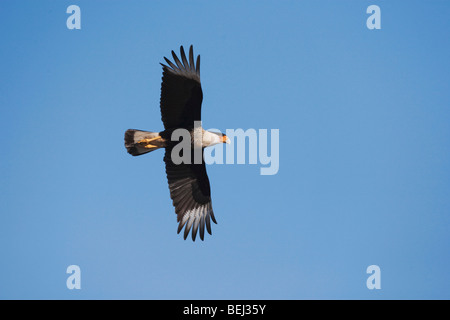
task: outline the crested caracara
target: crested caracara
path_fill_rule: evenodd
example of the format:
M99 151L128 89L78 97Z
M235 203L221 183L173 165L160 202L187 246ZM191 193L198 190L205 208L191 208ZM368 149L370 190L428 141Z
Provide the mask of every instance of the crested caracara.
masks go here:
M160 132L152 132L130 129L125 132L125 146L129 154L136 156L144 154L160 148L165 148L164 159L170 194L178 221L178 234L184 228L184 239L186 239L191 229L192 241L196 239L197 230L203 241L205 225L207 230L211 235L211 225L210 220L217 224L212 208L210 187L203 156L203 148L220 143L229 143L229 139L224 134L206 131L200 126L194 126L194 122L201 121L201 106L203 97L200 79L200 55L194 63L193 46L190 47L188 61L182 46L180 48L181 61L172 50L174 63L165 57L164 58L168 65L161 64L163 68L160 103L161 118L165 129ZM171 138L173 132L178 129L186 129L191 138L190 149L190 161L181 162L172 160L172 150L180 141ZM200 151L200 157L195 157L195 150ZM186 151L182 149L181 154Z

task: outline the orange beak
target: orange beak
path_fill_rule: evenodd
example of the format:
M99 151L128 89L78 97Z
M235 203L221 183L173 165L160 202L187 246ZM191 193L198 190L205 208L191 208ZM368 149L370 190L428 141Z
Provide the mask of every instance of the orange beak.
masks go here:
M225 135L223 135L222 138L222 143L225 143L230 144L230 139Z

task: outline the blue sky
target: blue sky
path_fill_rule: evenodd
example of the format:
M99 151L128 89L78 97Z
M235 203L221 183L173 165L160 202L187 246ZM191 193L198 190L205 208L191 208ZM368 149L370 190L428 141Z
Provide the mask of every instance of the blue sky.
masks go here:
M0 1L0 111L0 139L2 147L0 166L0 299L449 299L450 126L449 1L325 1L79 1ZM191 44L202 59L203 127L222 129L280 129L280 171L274 176L260 176L260 164L208 165L214 209L218 223L204 241L185 240L176 233L177 224L165 176L162 150L135 159L126 153L122 135L127 128L162 130L159 103L163 56ZM81 8L81 30L66 29L67 7L73 3ZM381 8L381 30L368 30L366 8L374 3ZM81 290L68 290L66 269L70 264L81 267ZM368 265L378 265L381 270L381 290L369 290L366 285Z

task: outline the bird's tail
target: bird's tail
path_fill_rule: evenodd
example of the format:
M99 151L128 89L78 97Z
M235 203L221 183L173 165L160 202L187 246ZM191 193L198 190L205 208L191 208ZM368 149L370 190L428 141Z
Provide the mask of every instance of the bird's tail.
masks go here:
M164 147L164 141L158 132L152 132L130 129L125 132L125 146L129 154L136 156L144 154L153 151L162 147Z

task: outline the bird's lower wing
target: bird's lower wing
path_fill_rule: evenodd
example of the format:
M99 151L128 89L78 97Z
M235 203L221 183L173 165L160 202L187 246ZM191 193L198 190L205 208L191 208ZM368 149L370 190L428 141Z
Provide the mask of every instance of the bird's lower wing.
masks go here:
M202 158L202 164L190 164L182 163L177 165L173 162L171 157L172 149L167 147L164 159L166 167L166 172L171 196L179 224L178 229L178 234L185 226L184 235L185 240L192 228L192 238L194 241L198 230L202 241L204 237L205 224L209 234L211 234L211 225L210 220L216 223L211 203L210 186L209 180L206 171L206 167Z

